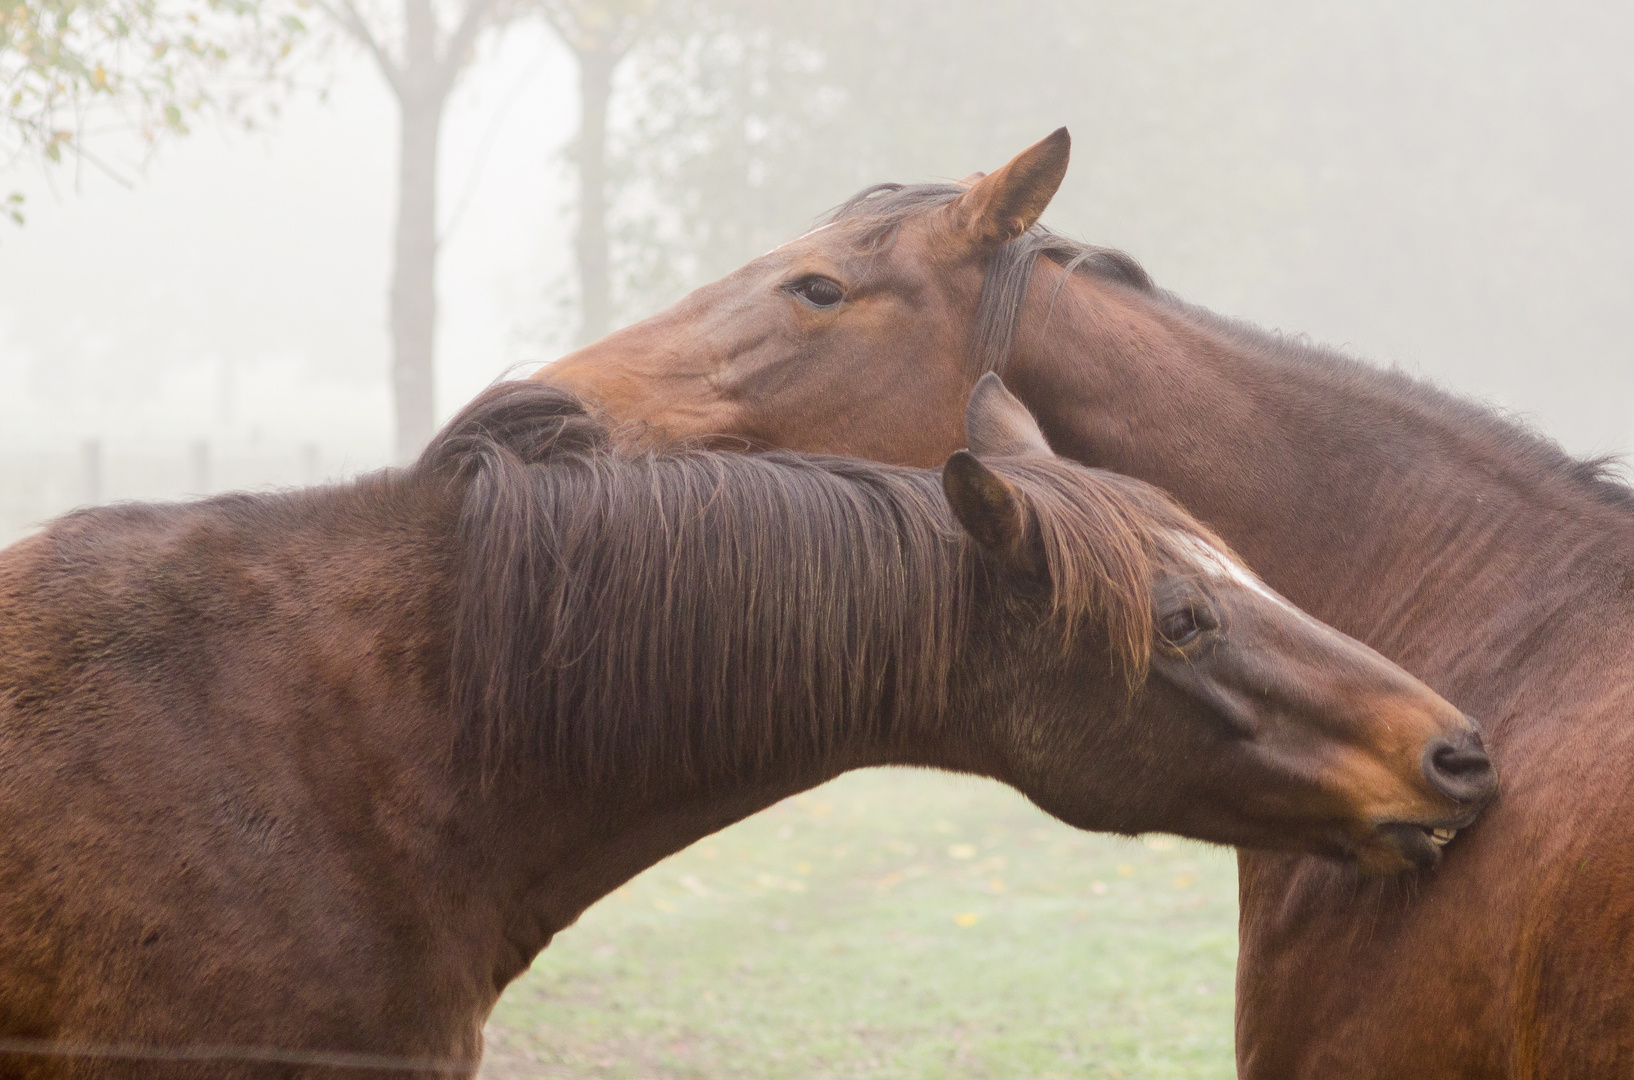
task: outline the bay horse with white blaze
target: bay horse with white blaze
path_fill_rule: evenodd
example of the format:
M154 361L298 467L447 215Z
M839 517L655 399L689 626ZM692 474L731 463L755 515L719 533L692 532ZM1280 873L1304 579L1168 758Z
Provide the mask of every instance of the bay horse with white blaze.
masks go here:
M971 445L935 473L844 459L699 453L620 455L573 396L526 381L492 388L453 421L413 468L314 491L81 511L0 554L0 1072L9 1077L334 1075L347 1068L411 1074L473 1072L485 1017L506 984L591 903L670 852L776 801L863 765L929 766L999 778L1080 828L1173 831L1214 841L1344 856L1377 873L1435 863L1441 838L1471 821L1495 788L1473 724L1419 681L1272 595L1211 535L1151 487L1054 458L1027 412L993 378L971 399Z
M1589 1078L1634 1076L1634 490L1513 423L1402 375L1217 316L1159 290L1129 255L1066 239L1035 224L1067 170L1069 141L1063 128L994 173L959 184L885 185L860 193L822 228L785 245L654 317L594 344L540 372L600 399L608 413L652 441L689 435L927 465L960 445L962 398L984 371L1000 371L1062 455L1156 483L1217 530L1273 587L1316 616L1372 645L1483 720L1506 794L1433 875L1370 881L1327 859L1243 852L1236 1050L1242 1076L1259 1080L1347 1077Z

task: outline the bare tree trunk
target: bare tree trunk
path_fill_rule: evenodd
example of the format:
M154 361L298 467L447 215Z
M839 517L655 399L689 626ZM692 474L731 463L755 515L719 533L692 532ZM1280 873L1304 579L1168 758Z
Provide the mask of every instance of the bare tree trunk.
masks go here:
M581 300L580 345L598 339L611 331L612 310L609 243L607 225L607 176L606 161L607 113L613 72L622 54L594 48L578 52L581 93L581 125L578 148L580 189L578 234L576 240Z
M346 32L369 51L398 102L400 119L398 202L389 316L392 341L392 387L395 423L394 455L399 464L411 461L431 438L435 417L433 392L436 319L435 273L438 250L437 219L437 161L442 113L457 77L470 58L474 45L494 6L495 0L465 0L463 12L451 32L441 36L432 0L402 0L403 20L400 48L392 48L369 25L353 0L312 0Z
M608 225L607 115L614 71L650 22L662 0L535 0L561 41L571 50L580 67L581 121L578 139L579 215L576 248L580 293L579 345L598 339L612 330L613 312Z
M390 296L390 320L393 349L392 379L395 413L395 458L400 464L412 460L430 439L434 423L433 375L436 322L435 272L437 252L436 218L438 145L445 95L414 87L399 96L401 122L399 172L399 198L395 237L395 258Z

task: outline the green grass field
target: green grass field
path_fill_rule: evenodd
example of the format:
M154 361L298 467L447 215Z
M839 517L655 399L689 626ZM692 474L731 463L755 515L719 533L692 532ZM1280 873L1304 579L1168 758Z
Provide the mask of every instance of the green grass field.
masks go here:
M1047 817L1009 789L990 782L901 770L870 770L778 805L667 860L597 905L556 941L505 995L491 1018L486 1078L789 1078L1230 1077L1236 874L1232 853L1162 836L1131 840L1075 832Z

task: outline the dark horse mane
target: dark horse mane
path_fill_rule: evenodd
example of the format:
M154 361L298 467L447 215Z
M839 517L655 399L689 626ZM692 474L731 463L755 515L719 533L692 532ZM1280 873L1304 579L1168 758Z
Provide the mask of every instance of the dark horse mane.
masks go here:
M1504 457L1563 478L1596 501L1634 513L1634 488L1618 478L1622 463L1616 455L1579 459L1517 417L1460 397L1398 369L1382 369L1332 348L1214 313L1157 287L1139 263L1126 253L1065 237L1037 224L991 257L977 313L972 361L979 374L988 371L1003 373L1020 319L1032 272L1040 256L1051 260L1071 274L1081 273L1143 293L1165 309L1254 351L1305 367L1332 389L1354 388L1373 392L1384 391L1478 439ZM955 200L966 188L958 184L934 183L909 185L889 183L866 188L827 215L826 221L856 229L860 245L874 251L887 247L905 219Z
M850 735L892 739L907 718L932 716L944 706L949 674L964 648L970 594L992 579L948 511L936 474L849 459L697 452L615 453L606 431L570 393L523 380L490 387L443 430L415 466L416 473L464 484L458 528L461 566L454 634L453 692L487 776L511 764L544 765L587 780L647 784L658 766L700 780L789 760L825 760ZM1150 561L1158 530L1178 527L1184 519L1168 502L1127 480L1053 461L1014 461L995 466L1028 493L1051 572L1052 602L1064 642L1087 626L1107 639L1114 664L1134 683L1144 676L1151 632Z

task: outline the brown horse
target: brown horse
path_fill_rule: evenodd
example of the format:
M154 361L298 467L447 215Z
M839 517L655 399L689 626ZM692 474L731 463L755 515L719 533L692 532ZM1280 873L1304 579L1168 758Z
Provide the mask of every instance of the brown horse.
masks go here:
M959 444L961 397L984 371L1001 370L1061 454L1157 483L1217 530L1276 588L1313 614L1373 645L1485 720L1507 795L1433 876L1370 883L1320 858L1243 854L1237 1036L1240 1072L1247 1077L1628 1077L1634 1064L1634 679L1634 493L1517 425L1406 377L1213 315L1157 289L1128 255L1068 240L1034 225L1068 166L1064 128L991 175L958 185L881 186L859 194L821 228L779 248L658 315L567 357L541 373L598 396L612 414L654 437L724 435L755 444L864 455L898 463L933 463Z
M971 399L971 445L937 474L851 460L717 454L619 456L574 397L535 383L502 384L468 407L409 470L309 492L79 512L0 555L0 1068L8 1076L328 1074L337 1067L468 1074L480 1052L481 1024L503 987L590 904L666 854L778 800L861 765L912 764L998 777L1080 828L1174 831L1215 841L1345 857L1376 873L1430 866L1496 787L1474 727L1461 713L1375 653L1289 607L1166 497L1139 482L1054 459L1030 416L993 378Z

